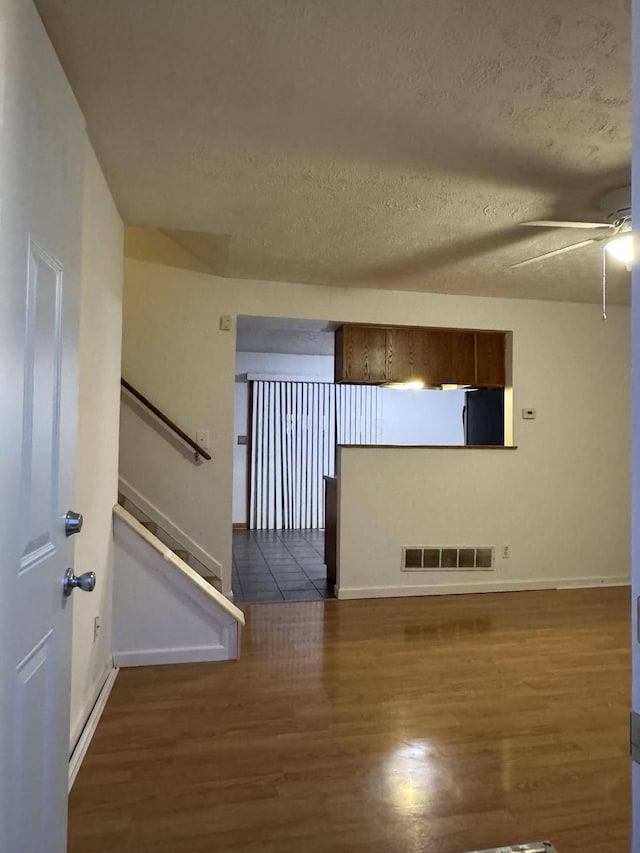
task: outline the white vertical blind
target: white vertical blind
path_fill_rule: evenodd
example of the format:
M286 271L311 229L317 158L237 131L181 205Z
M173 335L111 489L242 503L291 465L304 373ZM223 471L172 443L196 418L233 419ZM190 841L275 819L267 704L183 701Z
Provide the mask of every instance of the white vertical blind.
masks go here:
M381 404L380 389L375 386L345 385L330 386L335 390L335 402L336 444L374 444L379 442L381 431Z
M316 528L324 526L324 491L323 474L334 474L336 444L371 444L379 442L381 431L381 410L380 389L374 386L334 385L329 383L253 381L251 385L252 400L250 502L250 528L255 529L271 529Z

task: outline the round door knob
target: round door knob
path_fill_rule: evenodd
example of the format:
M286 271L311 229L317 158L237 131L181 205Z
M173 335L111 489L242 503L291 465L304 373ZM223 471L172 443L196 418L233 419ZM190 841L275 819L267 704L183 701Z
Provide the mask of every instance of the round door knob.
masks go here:
M83 522L83 518L82 514L69 510L65 515L64 519L65 523L65 533L67 537L71 536L78 533L82 530Z
M69 568L65 573L63 584L63 591L65 596L70 596L74 589L77 588L87 592L91 592L95 589L96 581L96 577L95 572L88 572L84 573L79 576L75 576L73 569Z

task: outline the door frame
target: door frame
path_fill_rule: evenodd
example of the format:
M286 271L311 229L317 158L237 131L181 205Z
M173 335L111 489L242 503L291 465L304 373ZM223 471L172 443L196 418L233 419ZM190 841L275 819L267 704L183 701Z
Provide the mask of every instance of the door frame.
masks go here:
M640 263L637 259L638 247L638 226L640 216L640 0L632 0L632 95L633 117L632 182L632 219L635 224L636 260L631 273L631 516L631 622L632 626L631 641L632 675L631 681L632 711L640 715L640 492ZM632 777L632 832L631 851L640 851L640 763L633 761L631 765Z

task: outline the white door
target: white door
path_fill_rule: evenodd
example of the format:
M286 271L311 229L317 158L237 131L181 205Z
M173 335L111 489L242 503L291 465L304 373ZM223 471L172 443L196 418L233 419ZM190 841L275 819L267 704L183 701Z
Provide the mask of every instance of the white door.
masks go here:
M632 638L632 707L636 721L640 719L640 621L639 617L640 601L640 270L637 265L633 272L632 317L632 515ZM632 752L632 853L639 853L640 849L640 731L635 728ZM634 202L633 217L640 216L640 205ZM638 192L634 188L634 195L638 197Z
M631 324L632 358L632 459L631 463L632 507L631 519L632 539L631 557L632 561L632 710L640 716L640 488L640 261L636 260L632 273L632 301ZM632 215L636 244L636 254L638 251L640 212L640 121L640 93L638 86L640 79L640 0L633 0L633 29L632 33L633 125L632 180ZM640 745L633 749L632 774L632 853L640 852ZM640 741L640 736L633 739Z
M72 565L73 541L65 536L63 515L73 507L75 435L77 408L76 349L79 291L84 121L31 0L0 0L0 579L0 852L5 853L64 853L66 847L72 598L63 597L63 574Z

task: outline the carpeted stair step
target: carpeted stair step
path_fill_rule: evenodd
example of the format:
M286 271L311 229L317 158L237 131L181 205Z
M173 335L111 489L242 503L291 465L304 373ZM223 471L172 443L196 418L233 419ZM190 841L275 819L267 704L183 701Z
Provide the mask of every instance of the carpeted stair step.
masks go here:
M188 564L189 554L187 550L181 549L173 549L173 553L186 563Z
M157 523L150 521L144 521L140 523L151 533L155 536L157 534L158 528Z

